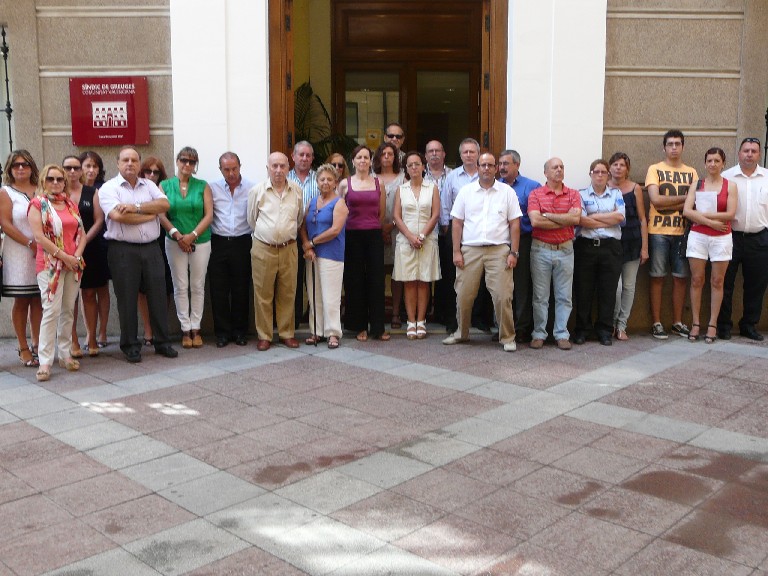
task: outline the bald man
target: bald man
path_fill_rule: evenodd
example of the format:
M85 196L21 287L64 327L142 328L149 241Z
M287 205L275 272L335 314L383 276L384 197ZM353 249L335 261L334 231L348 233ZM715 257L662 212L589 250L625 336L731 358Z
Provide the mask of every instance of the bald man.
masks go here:
M288 157L281 152L274 152L268 157L267 169L269 178L249 191L247 213L248 224L253 229L251 255L251 261L254 297L255 321L258 339L257 346L258 351L269 350L273 334L273 309L275 314L280 342L290 348L298 348L298 343L294 336L295 322L294 300L296 291L298 256L296 241L299 226L303 219L304 211L302 188L287 178L290 167Z

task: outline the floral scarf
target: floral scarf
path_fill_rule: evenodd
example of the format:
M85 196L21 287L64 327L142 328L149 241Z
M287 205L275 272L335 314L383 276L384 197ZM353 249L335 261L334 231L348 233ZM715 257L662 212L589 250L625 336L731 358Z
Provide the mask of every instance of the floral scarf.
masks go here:
M75 245L79 245L80 240L84 230L78 208L68 196L64 193L39 197L39 201L44 235L56 245L59 250L64 251L63 227L62 222L53 205L52 201L64 201L67 209L78 223L78 228L74 239ZM52 301L58 285L60 274L64 266L63 261L43 250L45 268L48 273L48 300ZM77 282L81 280L83 263L80 268L74 272Z

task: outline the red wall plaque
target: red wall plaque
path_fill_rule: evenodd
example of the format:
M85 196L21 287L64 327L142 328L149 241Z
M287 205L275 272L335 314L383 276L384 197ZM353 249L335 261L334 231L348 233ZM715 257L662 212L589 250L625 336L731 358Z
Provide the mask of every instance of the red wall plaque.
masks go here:
M70 78L70 99L73 145L78 146L113 146L149 144L148 78L139 76L126 77L106 77Z

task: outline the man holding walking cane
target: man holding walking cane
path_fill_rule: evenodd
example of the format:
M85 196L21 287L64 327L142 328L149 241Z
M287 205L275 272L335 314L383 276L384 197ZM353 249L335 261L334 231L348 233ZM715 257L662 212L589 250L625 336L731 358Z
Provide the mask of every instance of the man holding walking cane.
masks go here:
M311 310L310 319L310 335L304 342L308 345L316 345L327 338L329 349L339 348L339 341L342 335L340 311L341 293L344 269L345 225L348 214L348 210L344 199L336 195L338 180L335 168L330 164L324 164L317 169L317 183L320 194L312 199L308 205L300 232L304 253L304 258L312 263L306 270L306 284L311 287L309 302Z

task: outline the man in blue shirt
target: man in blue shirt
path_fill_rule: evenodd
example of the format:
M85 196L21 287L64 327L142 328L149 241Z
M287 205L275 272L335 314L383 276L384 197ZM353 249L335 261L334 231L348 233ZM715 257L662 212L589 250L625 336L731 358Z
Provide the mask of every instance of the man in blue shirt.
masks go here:
M528 198L531 191L541 186L540 183L524 176L519 173L521 158L517 151L509 149L501 152L499 156L498 170L501 182L506 183L513 188L516 193L523 214L520 224L520 239L519 250L520 254L514 272L514 311L517 343L530 343L533 327L532 302L532 282L530 270L530 254L532 238L532 227L528 213Z
M305 208L313 198L318 195L316 173L312 168L314 157L313 145L307 141L299 141L294 147L292 155L294 167L288 174L287 179L295 182L301 187L303 194L303 203ZM304 285L305 267L302 247L300 242L299 245L297 279L295 301L295 328L298 328L304 316Z
M248 193L254 184L242 177L240 158L233 152L225 152L219 159L219 168L224 178L210 183L213 198L214 214L211 226L211 254L208 265L208 277L210 288L216 346L222 348L232 341L241 346L246 346L250 307L249 290L252 279L250 253L252 242L251 237L252 231L247 220L247 209Z

